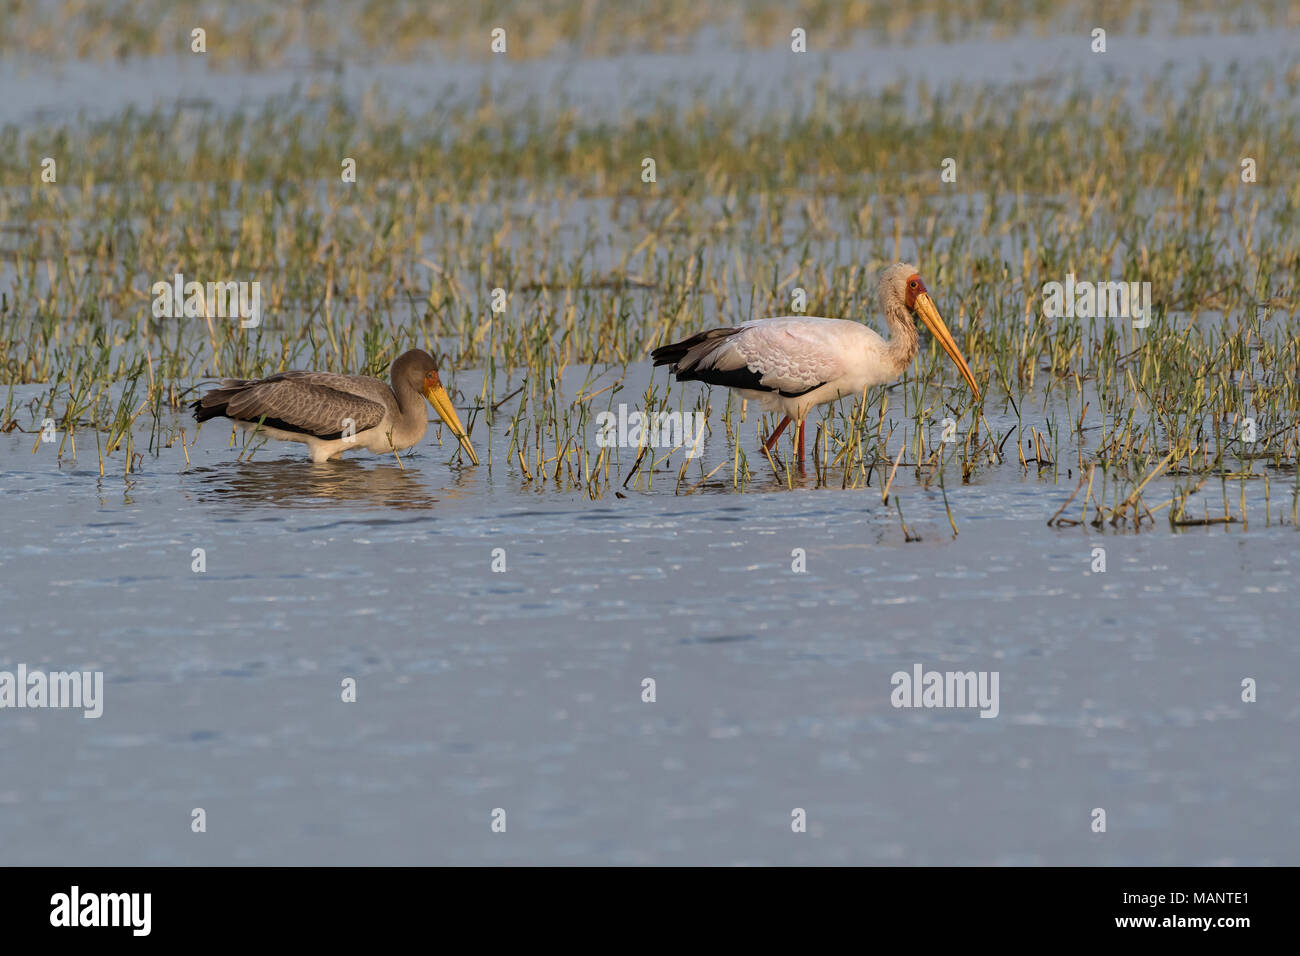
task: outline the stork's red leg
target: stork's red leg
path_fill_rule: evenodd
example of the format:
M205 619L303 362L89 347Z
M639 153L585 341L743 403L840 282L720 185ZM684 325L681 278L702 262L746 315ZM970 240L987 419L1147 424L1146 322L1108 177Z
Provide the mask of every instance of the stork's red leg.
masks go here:
M787 426L791 423L791 419L786 415L764 443L763 447L770 452Z

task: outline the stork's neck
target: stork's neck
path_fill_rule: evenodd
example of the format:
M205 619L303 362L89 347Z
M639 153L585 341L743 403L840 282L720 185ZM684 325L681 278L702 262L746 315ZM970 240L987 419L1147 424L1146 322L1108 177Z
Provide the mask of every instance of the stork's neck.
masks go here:
M888 302L884 304L887 321L891 332L887 347L888 355L900 374L908 368L917 355L919 347L916 325L911 316L901 303Z
M422 438L427 428L428 418L423 395L409 377L394 375L392 387L397 403L396 427L411 444Z

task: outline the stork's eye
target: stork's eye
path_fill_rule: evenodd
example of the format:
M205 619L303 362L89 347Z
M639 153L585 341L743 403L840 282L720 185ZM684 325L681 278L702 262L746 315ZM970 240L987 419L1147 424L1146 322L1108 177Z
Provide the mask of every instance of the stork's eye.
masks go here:
M911 288L915 289L919 286L917 280L912 280L909 284Z

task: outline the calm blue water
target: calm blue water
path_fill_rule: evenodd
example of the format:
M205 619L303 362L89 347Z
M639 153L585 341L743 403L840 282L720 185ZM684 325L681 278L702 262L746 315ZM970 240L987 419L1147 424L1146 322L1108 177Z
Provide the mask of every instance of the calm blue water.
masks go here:
M491 430L473 433L484 467L460 468L432 433L404 463L372 457L313 467L298 446L265 448L241 462L219 423L205 426L187 461L179 445L145 457L129 477L120 451L100 471L92 433L81 432L76 461L18 431L0 436L0 668L103 671L103 716L64 710L0 709L0 858L11 864L703 863L1300 864L1296 809L1300 660L1295 634L1297 531L1290 523L1292 474L1275 474L1267 512L1259 481L1248 487L1250 525L1171 531L1162 514L1140 532L1046 526L1078 478L1025 475L1017 463L981 469L969 486L948 471L954 538L941 492L902 467L893 486L912 538L878 489L784 488L757 457L753 414L740 431L758 479L741 492L725 467L691 495L675 495L678 456L616 497L525 479L507 457L510 403ZM1285 64L1296 48L1294 32L1236 36L1113 36L1106 60L1093 59L1078 36L1056 36L817 53L821 70L799 73L787 52L593 61L348 67L336 78L349 97L378 85L391 102L426 105L440 96L556 96L596 113L633 107L667 80L759 85L775 104L811 95L817 74L868 94L924 67L935 83L1057 82L1109 90L1165 71L1177 89L1201 68ZM0 64L0 120L18 123L196 100L227 109L254 108L313 79L311 68L218 74L191 63ZM922 670L997 672L998 712L893 707L893 674ZM732 457L714 396L714 434L684 488ZM1222 511L1221 488L1208 486L1191 510ZM989 423L1004 432L1015 418L990 399ZM448 377L472 396L479 380L473 369ZM1169 483L1153 482L1149 502L1169 497ZM806 812L807 832L791 832L795 808ZM191 832L194 809L205 811L206 833ZM1095 808L1106 810L1106 832L1092 832ZM1242 701L1242 681L1255 681L1257 700ZM616 486L636 455L621 451Z
M178 445L124 478L120 452L100 479L94 449L59 468L51 445L31 452L33 436L0 436L0 667L103 670L104 716L92 721L70 711L0 710L0 834L6 861L98 863L614 862L619 863L1296 863L1296 757L1295 528L1276 523L1284 494L1275 488L1271 526L1253 489L1250 529L1110 533L1045 525L1075 483L1024 477L1017 464L983 471L972 486L948 486L959 535L954 540L937 486L926 492L905 467L894 482L914 542L877 490L784 489L766 477L742 494L723 482L675 496L676 459L661 470L654 487L589 501L583 491L537 489L504 461L506 421L497 421L492 469L451 466L431 435L403 465L372 457L313 467L295 445L263 449L241 464L224 428L205 426L187 464ZM892 673L923 669L998 672L1000 713L892 707ZM697 471L731 455L719 424ZM1241 679L1258 681L1258 702L1241 702ZM1107 833L1090 832L1092 809L1107 810ZM207 811L207 833L190 832L193 808ZM790 831L794 807L807 811L807 833ZM356 703L340 700L345 678L357 681ZM1106 549L1106 572L1093 573L1094 547ZM495 809L506 810L506 833L490 830ZM206 572L192 571L193 548L205 549ZM806 573L792 571L794 548L805 550ZM641 700L644 679L655 680L655 702Z

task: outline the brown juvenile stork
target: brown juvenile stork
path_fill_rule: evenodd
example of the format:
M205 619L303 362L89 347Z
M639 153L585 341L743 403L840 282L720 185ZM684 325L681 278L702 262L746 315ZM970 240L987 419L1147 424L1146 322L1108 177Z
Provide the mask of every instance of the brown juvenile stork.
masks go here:
M915 266L900 262L881 272L876 293L892 333L888 341L861 322L821 317L785 316L744 322L739 325L708 330L651 351L654 366L669 364L679 381L695 380L730 387L745 398L757 400L766 411L779 411L785 416L763 446L769 451L792 420L798 424L798 462L804 462L804 419L814 407L863 392L868 387L892 382L904 373L918 354L918 333L913 317L918 315L955 364L978 401L981 393L972 373L931 298Z
M365 449L378 453L392 453L414 446L425 434L429 420L421 397L426 398L476 466L479 462L448 395L441 384L435 360L423 350L413 349L396 358L391 367L392 387L375 378L308 371L286 371L257 380L224 379L190 406L197 422L224 416L240 426L276 439L307 444L313 462L324 462L348 450Z

